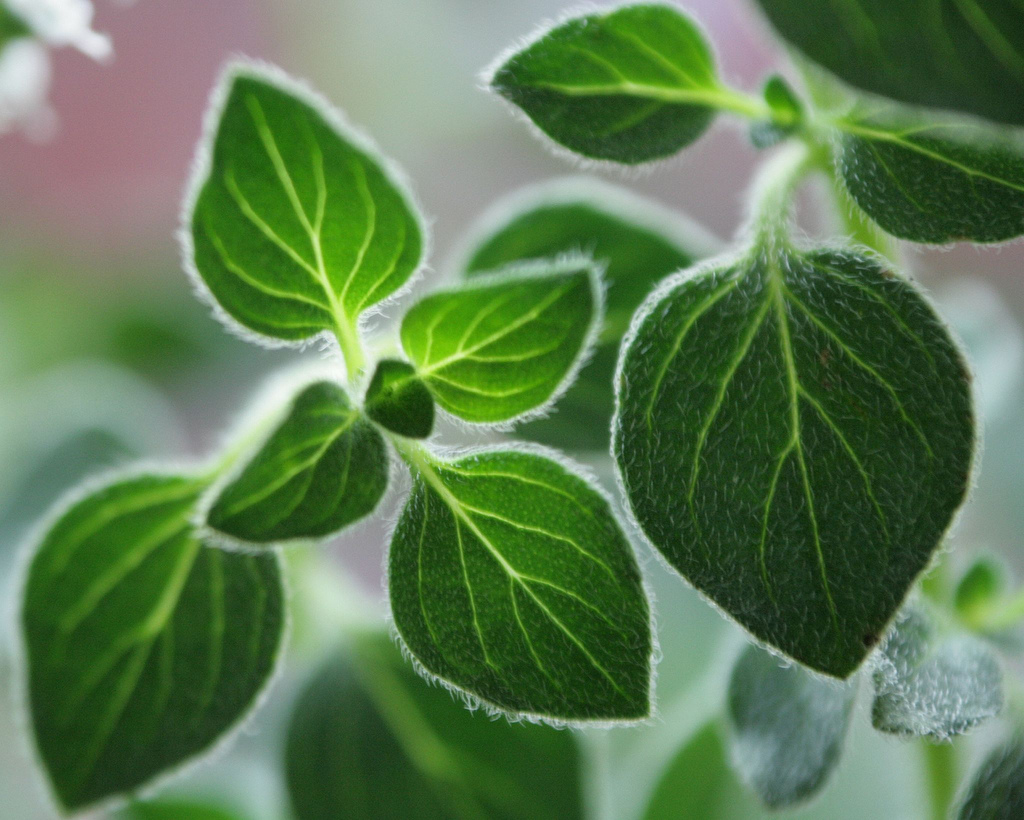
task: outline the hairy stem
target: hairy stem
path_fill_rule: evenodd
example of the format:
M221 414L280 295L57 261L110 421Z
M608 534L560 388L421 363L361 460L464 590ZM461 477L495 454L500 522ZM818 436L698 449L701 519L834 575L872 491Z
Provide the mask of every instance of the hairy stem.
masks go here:
M804 178L816 165L816 157L813 148L805 142L793 142L785 146L761 167L753 184L750 197L751 203L750 223L756 239L771 244L786 243L790 226L795 192Z
M951 742L937 743L926 740L922 742L923 764L929 808L929 820L949 820L958 785L958 770L957 751Z

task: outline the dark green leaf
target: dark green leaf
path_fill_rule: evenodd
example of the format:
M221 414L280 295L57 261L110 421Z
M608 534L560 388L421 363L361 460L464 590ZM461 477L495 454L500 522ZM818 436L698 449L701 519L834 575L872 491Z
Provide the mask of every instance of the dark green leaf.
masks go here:
M479 712L471 712L443 688L430 686L416 676L389 639L364 640L353 658L339 658L322 668L298 701L288 734L286 769L291 800L297 820L394 820L447 820L451 818L493 818L497 820L582 820L583 814L579 752L572 734L539 726L496 721Z
M381 159L345 128L321 100L268 70L242 65L227 70L210 117L215 129L200 142L194 200L186 204L188 259L220 307L243 327L276 340L302 341L332 329L344 340L354 337L361 313L401 289L419 265L423 254L423 229L409 195Z
M482 451L450 463L413 455L415 484L393 537L389 560L390 596L395 623L405 644L428 672L499 709L559 720L639 719L648 715L651 642L648 607L635 557L606 499L593 485L557 462L532 452Z
M588 346L600 326L601 294L595 266L586 259L541 262L484 278L456 290L432 294L413 306L401 322L402 346L439 405L463 420L478 423L504 423L542 412L569 386Z
M351 403L341 386L324 380L305 387L295 399L282 422L235 478L220 491L207 514L206 523L213 531L241 541L265 544L295 539L324 538L372 513L383 495L388 482L389 456L382 436Z
M786 40L817 62L857 88L908 103L962 111L1013 125L1024 125L1024 31L1020 6L1012 0L841 0L809 3L804 0L758 0L771 22Z
M856 693L854 683L838 683L814 675L799 666L782 664L779 659L754 646L749 646L738 659L730 679L727 704L731 731L731 758L739 774L768 808L777 809L804 802L821 790L839 762Z
M570 449L607 451L610 425L614 409L612 384L619 344L636 309L658 281L713 251L716 242L678 216L613 186L582 180L560 180L535 187L500 205L486 220L463 267L469 278L527 259L557 258L581 250L606 267L604 279L607 284L605 321L593 356L583 367L578 378L558 402L557 413L525 424L517 432L522 437Z
M431 434L434 418L434 403L430 391L418 377L414 368L406 362L395 360L383 360L378 365L367 390L364 404L367 415L390 431L412 438L425 438Z
M974 561L958 582L954 594L954 606L960 617L969 625L979 625L983 623L992 606L1003 597L1008 587L1007 571L1002 562L992 557L982 556Z
M993 652L980 640L965 634L938 635L935 626L923 611L911 609L901 615L886 638L873 675L875 694L872 710L872 724L880 731L905 736L928 736L937 740L944 740L968 731L1001 711L1004 699L1001 667Z
M643 816L643 820L747 820L760 814L759 807L736 780L730 768L720 730L716 723L711 722L699 729L683 746L661 776Z
M1024 815L1024 739L1018 737L990 754L973 777L957 816L961 820L1017 820Z
M31 36L32 32L22 19L16 15L0 2L0 51L10 41L27 36Z
M812 668L841 678L850 675L876 643L918 574L925 568L967 490L975 445L968 372L949 334L925 299L906 281L874 260L852 251L764 247L732 260L710 263L672 278L643 306L622 354L613 447L633 514L649 539L685 577L758 638Z
M232 554L202 545L190 524L205 481L169 475L140 475L111 483L70 506L44 536L30 566L22 611L30 714L37 747L61 806L78 810L114 795L134 791L148 781L204 751L246 715L269 680L280 646L284 627L283 592L277 556Z
M755 121L750 128L751 140L756 148L765 148L773 146L794 132L800 125L803 118L803 105L787 82L780 75L772 75L765 84L763 95L769 107L770 115L768 119Z
M1024 234L1024 144L1019 137L1003 137L967 122L940 122L851 115L837 123L841 130L838 163L845 185L856 203L884 229L895 236L917 242L942 243L959 241L998 242Z
M733 97L718 81L711 51L695 24L677 10L664 4L641 3L574 17L538 35L529 45L502 59L490 78L490 88L523 110L543 133L559 144L586 157L635 164L672 155L701 136L713 119L715 108L735 105Z

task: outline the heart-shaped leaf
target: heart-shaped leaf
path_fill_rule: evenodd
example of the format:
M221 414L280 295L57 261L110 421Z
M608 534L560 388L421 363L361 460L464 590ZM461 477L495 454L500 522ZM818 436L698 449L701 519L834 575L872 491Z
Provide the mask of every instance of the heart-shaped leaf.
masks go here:
M799 249L759 245L737 259L711 262L670 279L642 307L621 355L613 448L630 506L645 534L675 568L758 638L808 666L837 677L849 676L878 641L918 574L924 569L967 491L975 445L968 372L945 327L917 290L876 260L852 251Z

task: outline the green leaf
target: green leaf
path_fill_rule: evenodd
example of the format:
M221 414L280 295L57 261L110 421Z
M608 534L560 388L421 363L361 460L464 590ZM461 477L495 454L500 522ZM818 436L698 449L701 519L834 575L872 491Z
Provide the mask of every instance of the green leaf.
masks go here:
M854 683L839 684L814 675L799 666L782 664L777 658L755 646L748 646L737 661L730 678L727 703L730 726L731 759L738 773L769 809L778 809L804 802L822 789L837 766L842 752L856 693Z
M736 780L729 765L721 731L716 722L709 722L693 734L681 748L660 777L643 816L643 820L680 820L686 818L705 820L746 820L760 815L760 809Z
M527 46L500 58L489 79L490 88L524 111L537 127L556 143L584 157L634 164L670 156L700 137L712 122L716 108L734 108L742 101L719 83L710 49L695 23L672 7L658 3L640 3L571 18L535 36Z
M4 5L0 3L0 51L8 43L13 40L32 35L32 31L20 17L16 15Z
M428 685L416 676L388 638L363 639L354 657L339 657L319 671L299 699L289 727L286 762L288 785L296 820L393 820L445 820L449 818L492 818L506 820L583 820L580 757L573 734L530 724L510 724L467 709L446 690Z
M764 149L773 146L792 134L800 127L804 116L803 105L788 83L780 75L772 75L766 82L763 90L763 94L771 115L768 119L755 121L750 128L751 141L755 147Z
M961 820L1015 820L1024 814L1024 739L1018 736L990 754L975 774L968 788L957 817Z
M558 720L635 720L648 715L651 642L648 606L634 554L604 495L593 485L556 461L535 453L493 449L446 462L407 451L414 470L414 487L395 530L389 557L390 598L395 624L406 646L429 673L498 709Z
M115 481L83 497L60 515L42 539L29 568L21 616L26 657L28 706L36 745L61 807L77 811L117 794L128 793L210 747L249 713L270 678L284 634L282 582L277 555L241 555L203 546L190 524L207 481L171 475L144 474Z
M1001 561L992 557L983 556L976 559L959 580L954 593L954 606L957 613L967 624L976 626L983 624L992 606L998 603L1004 596L1008 588L1007 570Z
M890 0L832 0L826 3L809 3L804 0L757 0L779 33L806 55L857 88L908 103L961 111L1009 124L1024 125L1024 33L1019 6L1010 0L905 0L895 3Z
M1001 711L1004 700L1001 667L993 652L980 640L965 634L940 635L926 613L911 608L899 617L882 647L873 676L875 695L872 708L872 723L878 731L905 736L926 736L942 741L970 730Z
M214 804L189 800L161 800L135 803L117 814L117 820L243 820L243 816Z
M966 122L941 122L854 114L837 122L842 134L839 141L838 166L847 189L857 204L886 231L900 238L923 243L944 243L960 241L999 242L1024 234L1024 144L1019 136L1005 136Z
M925 568L967 491L975 442L968 371L948 332L925 299L910 284L876 260L849 250L758 247L739 257L707 263L670 279L643 305L622 353L613 449L634 517L648 538L687 579L760 640L816 670L841 678L851 674L879 639L917 576Z
M230 66L220 83L209 118L213 127L200 143L193 192L186 204L186 257L221 309L245 328L270 339L291 342L308 340L327 330L334 330L348 353L361 313L402 289L423 260L424 230L411 198L384 160L340 122L324 101L273 71L243 64Z
M401 339L404 350L440 406L461 419L476 423L507 423L544 412L570 384L601 322L601 291L596 268L589 260L570 259L535 263L492 275L451 291L432 294L412 307L401 322Z
M379 363L368 387L364 403L365 411L369 417L390 431L412 438L426 438L432 431L434 419L434 401L428 388L417 376L414 368L406 362L395 360L384 360Z
M588 180L568 179L543 184L514 195L485 218L462 267L469 278L529 259L556 258L582 251L606 267L604 278L607 285L605 320L592 358L583 366L576 381L559 400L556 413L528 423L517 430L519 436L572 450L608 450L610 423L614 411L613 380L619 344L636 309L658 280L713 252L717 242L683 218L617 187Z
M390 459L382 435L351 403L341 386L324 380L305 387L294 400L283 421L237 475L218 494L207 514L206 523L215 533L244 542L267 544L296 539L325 538L373 512L387 487Z

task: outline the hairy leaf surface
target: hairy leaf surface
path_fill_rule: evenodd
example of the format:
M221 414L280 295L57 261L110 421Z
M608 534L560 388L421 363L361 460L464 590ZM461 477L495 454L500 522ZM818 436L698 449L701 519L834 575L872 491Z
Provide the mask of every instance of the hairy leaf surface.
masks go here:
M1024 738L1018 736L990 754L975 774L968 788L957 817L961 820L1015 820L1024 814Z
M581 251L606 267L604 277L607 287L605 320L593 355L550 416L527 423L517 431L519 436L568 449L607 451L614 402L612 385L619 344L637 307L660 279L711 253L716 242L678 216L612 186L566 180L539 186L500 209L500 216L491 217L464 264L466 277L473 278L523 260L554 258Z
M381 433L354 407L341 387L325 380L305 387L295 399L282 422L239 473L219 494L207 514L206 524L214 531L242 541L265 544L293 539L326 537L372 513L388 485L389 456Z
M635 558L606 498L588 482L555 461L537 454L510 450L481 452L450 462L415 459L414 487L397 525L389 557L390 597L395 623L405 644L427 671L502 710L564 720L639 719L648 714L651 641L648 606Z
M848 728L856 691L854 683L838 683L821 678L796 665L783 665L777 658L755 646L749 646L742 654L733 669L729 685L727 703L730 726L731 757L738 773L769 809L778 809L804 802L822 789L839 762Z
M622 354L613 448L633 514L649 539L683 575L758 638L804 664L836 677L848 677L877 642L914 580L929 560L967 490L975 442L968 372L945 327L915 288L875 260L851 251L756 248L739 258L706 264L668 281L642 308Z
M434 402L428 388L418 377L414 368L406 362L395 360L383 360L378 365L367 389L364 405L367 415L388 430L411 438L424 438L430 435L434 420Z
M298 700L288 733L286 768L291 801L297 820L393 820L446 820L450 818L494 818L498 820L577 820L583 819L580 755L572 734L545 727L494 720L479 712L470 712L452 694L417 677L387 637L362 640L353 657L339 657L321 669Z
M668 4L640 3L574 17L543 33L528 45L502 61L490 78L490 88L523 110L543 133L559 144L585 157L635 164L672 155L701 136L713 119L715 108L729 101L718 80L710 48L693 22Z
M401 322L401 339L404 350L417 369L418 375L444 409L464 420L477 423L505 423L552 402L568 385L600 320L600 291L595 266L587 260L549 261L484 278L456 290L432 294L413 306Z
M872 707L872 724L880 731L905 736L927 736L943 741L968 731L1001 711L1004 699L1001 667L993 652L981 641L967 634L938 635L934 625L923 611L911 609L900 616L886 640L873 675L875 696Z
M857 88L908 103L961 111L1009 124L1024 125L1024 28L1019 4L1011 0L835 0L813 4L800 0L757 0L779 33L806 55Z
M274 339L292 341L308 340L325 330L337 331L342 337L353 337L360 314L404 286L419 265L423 252L423 229L407 192L388 170L385 162L339 124L323 103L267 71L239 66L226 74L220 93L222 100L213 113L216 129L200 143L199 189L188 217L193 266L222 309L245 328Z
M205 482L171 475L138 475L102 487L66 509L43 538L30 566L22 611L31 722L38 750L60 804L67 809L81 809L116 794L135 791L149 780L205 750L244 717L269 679L282 639L284 624L282 580L276 555L238 555L202 545L190 523Z
M847 188L856 203L880 226L895 236L917 242L942 243L961 241L996 242L1024 235L1024 144L1019 137L1003 137L966 122L945 122L853 116L840 121L839 169Z

